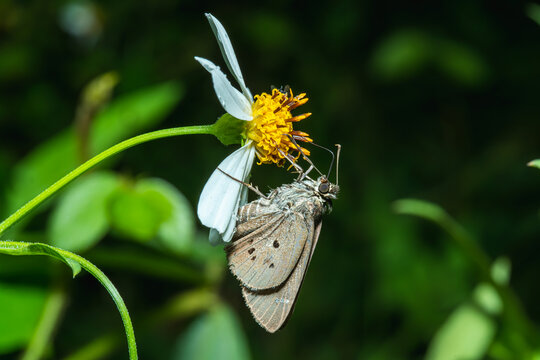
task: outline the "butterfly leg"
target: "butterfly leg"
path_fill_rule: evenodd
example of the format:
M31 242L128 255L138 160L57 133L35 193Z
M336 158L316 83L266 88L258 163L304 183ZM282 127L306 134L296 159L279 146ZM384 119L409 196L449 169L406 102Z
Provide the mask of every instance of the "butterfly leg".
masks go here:
M262 193L257 187L250 184L237 179L229 174L225 172L218 167L217 169L225 175L227 176L233 180L238 182L245 186L249 189L253 191L258 195L263 198L268 199L267 196Z
M304 172L301 166L299 165L295 162L293 157L289 154L287 154L277 147L276 146L277 151L286 159L287 159L296 170L299 175L297 179L298 180L302 180L300 179L304 177Z
M297 181L302 181L315 167L313 163L311 161L302 151L294 139L291 136L291 139L298 148L298 149L304 157L304 159L308 161L310 164L310 166L307 171L305 171L296 163L294 158L289 154L285 154L281 149L277 148L278 152L292 164L290 165L296 168L298 175Z
M303 174L300 175L298 180L302 180L314 169L322 175L322 174L316 167L306 154L302 151L302 149L298 144L292 135L288 134L287 135L291 141L296 147L296 148L307 162L311 165L310 166Z
M299 181L302 181L311 171L312 170L315 168L313 164L310 165L310 166L299 179Z

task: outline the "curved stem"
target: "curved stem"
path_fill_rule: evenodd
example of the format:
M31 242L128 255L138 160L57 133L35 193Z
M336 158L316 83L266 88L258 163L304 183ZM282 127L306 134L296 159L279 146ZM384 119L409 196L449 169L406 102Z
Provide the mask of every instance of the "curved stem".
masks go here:
M56 250L65 257L73 260L79 263L81 267L91 274L107 289L118 309L124 325L128 344L129 354L130 360L134 360L138 359L135 337L133 326L126 306L121 296L116 288L104 273L100 269L84 258L68 251L58 249Z
M200 126L193 126L173 128L160 130L140 135L129 139L119 143L102 152L81 165L63 177L20 208L1 223L0 224L0 234L13 225L33 209L49 198L66 185L91 168L109 157L136 145L157 139L175 136L193 134L214 134L214 129L213 125L202 125Z
M32 255L43 255L52 257L62 261L71 267L74 276L83 268L98 280L106 289L115 303L123 322L127 339L130 360L137 360L138 358L134 332L133 326L126 306L120 294L113 284L101 270L84 258L68 251L40 243L33 243L9 241L0 241L0 253L17 256Z

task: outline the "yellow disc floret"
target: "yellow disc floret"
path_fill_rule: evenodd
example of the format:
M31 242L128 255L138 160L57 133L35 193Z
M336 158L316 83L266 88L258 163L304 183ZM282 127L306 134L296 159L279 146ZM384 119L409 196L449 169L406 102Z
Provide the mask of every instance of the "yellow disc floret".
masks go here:
M255 101L252 107L253 120L247 123L245 136L249 139L253 140L259 160L258 164L269 163L275 163L281 167L285 161L285 156L290 156L291 151L297 151L297 158L302 151L307 157L309 151L294 144L291 139L307 142L312 142L307 133L293 130L293 122L297 122L306 118L312 114L308 113L296 116L291 116L291 111L297 107L304 104L308 101L304 93L294 96L291 90L288 94L277 89L273 89L272 94L264 93L255 96Z

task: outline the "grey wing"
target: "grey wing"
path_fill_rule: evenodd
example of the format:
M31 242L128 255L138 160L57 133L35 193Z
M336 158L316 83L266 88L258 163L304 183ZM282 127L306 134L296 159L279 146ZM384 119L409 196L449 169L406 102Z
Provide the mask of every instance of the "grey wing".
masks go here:
M237 223L243 223L255 217L276 212L279 209L269 200L264 198L260 198L244 205L238 209L237 218Z
M231 272L239 279L243 286L253 290L259 290L275 288L281 285L289 277L299 260L307 240L310 236L308 227L302 214L293 212L277 212L272 214L267 214L252 218L239 226L250 227L251 231L238 231L245 235L237 240L233 238L233 242L225 248L227 255Z
M238 210L235 233L231 242L234 242L240 239L263 226L271 221L279 210L274 206L268 203L267 199L258 199L243 206Z
M322 222L319 222L315 227L311 226L310 236L299 261L291 275L282 286L276 289L256 291L244 288L242 292L247 305L255 319L261 326L269 332L273 333L283 327L292 313L300 289L316 245L320 232Z

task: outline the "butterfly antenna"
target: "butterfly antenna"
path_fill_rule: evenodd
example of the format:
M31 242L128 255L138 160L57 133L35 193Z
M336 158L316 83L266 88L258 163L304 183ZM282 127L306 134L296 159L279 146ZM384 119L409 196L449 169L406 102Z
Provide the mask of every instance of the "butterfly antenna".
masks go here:
M308 169L305 173L306 176L310 171L312 167L314 169L321 175L323 175L323 174L314 164L307 156L302 150L302 149L298 144L294 138L294 137L289 134L288 135L287 135L289 138L291 140L296 147L297 151L301 152L300 153L303 157L310 165L310 169Z
M339 173L339 161L341 149L341 145L339 144L335 144L335 145L337 148L337 152L336 159L337 157L336 164L336 185L339 185L339 177L338 179Z
M332 159L330 165L328 173L327 178L328 179L332 169L334 161L335 161L335 155L333 151L325 147L312 142L310 144L325 150L327 151L332 155Z

